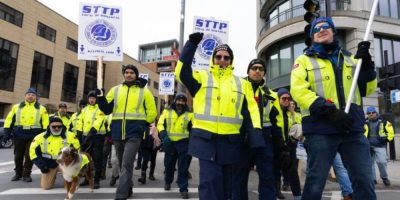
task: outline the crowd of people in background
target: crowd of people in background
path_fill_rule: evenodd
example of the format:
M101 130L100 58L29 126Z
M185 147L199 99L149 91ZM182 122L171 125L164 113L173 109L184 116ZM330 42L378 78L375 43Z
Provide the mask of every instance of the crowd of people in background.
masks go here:
M105 179L107 166L112 167L110 186L116 186L115 199L128 199L133 193L133 169L141 170L139 183L146 184L147 179L154 181L157 151L161 148L164 152L164 190L170 190L177 168L177 182L181 198L186 199L190 198L188 187L189 169L193 156L199 159L199 198L205 200L248 200L248 185L250 171L254 169L258 172L259 184L258 191L259 199L285 199L282 189L291 191L294 199L321 199L329 171L333 167L340 185L344 199L376 199L374 187L377 182L374 164L378 165L380 177L385 185L391 185L387 171L386 144L393 139L394 131L390 122L380 118L376 107L367 107L367 119L361 106L361 98L374 92L376 87L376 71L369 50L370 42L360 42L355 55L342 48L338 43L335 25L330 17L318 17L311 25L310 36L313 40L312 45L297 58L292 68L290 88L270 89L267 85L267 70L265 61L258 59L251 60L248 66L246 79L233 75L233 50L226 44L216 46L212 54L209 69L193 71L191 64L197 47L203 38L203 33L190 34L181 54L175 70L176 79L186 87L188 93L176 93L173 101L158 117L154 97L146 86L147 81L139 76L139 70L133 65L122 66L124 82L111 88L107 93L101 88L89 92L86 100L79 101L79 111L69 116L66 103L60 103L57 112L50 115L38 100L37 91L33 88L28 89L22 102L13 106L5 121L6 139L14 137L15 174L10 181L32 182L32 165L36 165L42 173L41 188L48 189L54 187L58 166L56 158L63 147L72 146L91 155L94 165L94 189L100 188L100 181ZM357 59L363 59L357 88L348 113L344 111ZM303 190L301 186L298 170L299 159L305 160L306 176ZM79 185L86 186L91 180L84 179ZM193 98L193 105L188 105L188 94ZM139 151L137 163L134 169L135 158ZM150 161L149 175L146 171Z

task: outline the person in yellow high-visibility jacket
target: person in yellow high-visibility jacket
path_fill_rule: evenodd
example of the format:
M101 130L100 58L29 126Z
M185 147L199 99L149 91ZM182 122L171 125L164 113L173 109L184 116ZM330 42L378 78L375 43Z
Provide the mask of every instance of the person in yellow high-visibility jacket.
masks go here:
M132 189L133 185L132 178L133 165L136 154L138 150L144 134L149 125L155 121L157 113L154 97L151 92L146 86L147 80L139 77L139 72L136 66L130 64L122 67L122 73L124 77L124 82L110 89L105 97L104 94L103 89L97 89L97 97L100 109L107 115L112 113L111 130L112 141L115 146L117 157L121 167L121 170L119 182L115 197L116 199L120 198L122 199L127 198L132 195Z
M79 131L78 132L77 127L82 127L81 123L82 123L81 118L79 118L81 112L85 106L86 108L87 102L85 99L81 99L79 102L78 112L75 112L71 117L68 123L67 128L70 132L72 132L76 134L79 141L82 143L82 131Z
M17 181L21 179L26 182L32 182L31 173L33 164L29 156L29 147L34 137L46 129L49 123L49 117L46 108L40 104L37 100L37 91L33 88L29 88L25 95L25 100L20 103L13 106L11 111L7 115L4 125L5 135L5 139L11 138L11 132L13 132L14 144L14 152L15 174L10 181Z
M343 162L349 173L354 192L353 199L376 199L371 171L371 159L368 142L364 135L364 113L361 106L363 97L374 93L377 85L376 72L369 51L370 43L365 41L359 43L357 53L353 55L341 47L335 35L337 31L331 17L318 17L312 22L309 35L312 39L312 45L301 55L295 60L291 73L290 93L300 107L302 118L302 126L303 134L306 138L304 144L307 150L308 171L303 191L302 199L321 199L328 173L335 156L339 152ZM348 113L344 111L349 94L358 57L363 59L356 89Z
M80 145L79 141L74 133L68 131L64 125L62 119L56 116L52 116L54 117L50 117L50 123L46 131L36 136L30 146L30 157L33 163L39 168L42 173L41 180L41 187L44 189L50 189L54 186L58 170L58 165L56 160L62 148L72 146L79 151Z
M375 183L377 183L376 178L375 165L375 161L380 172L380 176L385 186L390 186L391 184L387 170L387 159L386 151L387 143L393 140L394 136L394 129L392 125L389 121L382 119L379 115L375 107L371 106L367 108L367 118L365 126L365 136L367 137L370 144L372 160L372 173Z
M104 143L106 132L106 125L105 127L106 116L99 108L96 102L96 92L91 90L88 94L88 105L83 109L79 119L82 123L78 124L77 130L82 132L82 145L81 150L89 153L92 157L94 164L95 171L94 178L94 189L98 189L100 186L99 180L100 182L102 168L103 152ZM89 184L88 180L85 179L81 184L82 187Z
M230 198L231 194L232 178L232 167L240 162L240 156L238 156L245 139L246 138L250 140L250 146L254 148L265 146L261 128L260 116L257 104L254 98L251 85L248 81L233 75L233 50L226 44L219 45L215 48L210 59L210 65L208 70L203 70L193 71L191 67L193 60L194 54L203 37L203 33L194 33L189 36L189 40L185 45L176 67L175 71L176 79L184 84L189 91L193 98L194 117L191 135L189 142L189 154L199 158L200 170L200 174L199 195L200 199L214 200L218 200ZM241 133L241 127L246 130ZM244 134L248 133L247 137Z
M164 160L165 172L164 182L165 181L164 190L170 190L173 181L176 162L178 161L178 173L177 182L182 199L189 199L188 190L188 171L192 157L187 152L188 150L189 136L192 125L193 113L189 111L189 107L187 105L187 96L183 93L178 93L175 97L174 103L170 107L165 109L161 115L157 125L159 135L163 142L163 147L165 154Z
M70 118L69 114L67 112L67 108L68 108L66 104L64 103L60 103L58 106L58 111L55 113L51 115L50 114L50 118L52 116L56 116L60 118L61 120L62 118L63 124L66 128L67 127L69 122Z

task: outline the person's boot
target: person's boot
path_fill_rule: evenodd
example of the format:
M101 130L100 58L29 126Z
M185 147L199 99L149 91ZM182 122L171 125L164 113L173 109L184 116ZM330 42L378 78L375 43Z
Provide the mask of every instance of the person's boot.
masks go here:
M184 192L180 192L182 199L189 199L189 195L187 191L182 191Z
M101 176L102 171L95 171L94 182L93 188L95 189L99 189L100 187L100 183L99 183Z
M285 196L282 194L281 189L281 182L278 182L276 186L276 197L279 199L285 199Z
M164 190L169 191L171 188L171 184L167 183L165 183L164 188Z
M390 180L387 178L382 178L383 182L385 186L390 186L391 184Z
M22 177L22 175L16 174L11 178L11 181L19 181Z
M22 180L25 182L32 182L32 179L30 175L26 175L28 176L23 176Z
M109 186L115 186L116 182L119 177L119 176L116 177L112 176L109 184L111 185Z
M141 173L141 177L138 179L138 183L139 182L143 184L146 184L146 171L142 171Z
M150 170L149 176L149 180L150 180L154 181L155 179L154 174L154 170Z

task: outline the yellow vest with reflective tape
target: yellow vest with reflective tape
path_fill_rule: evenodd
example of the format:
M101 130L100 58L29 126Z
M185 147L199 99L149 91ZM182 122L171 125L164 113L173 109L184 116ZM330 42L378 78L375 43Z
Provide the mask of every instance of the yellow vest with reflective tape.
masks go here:
M188 126L189 122L193 120L193 113L187 111L184 113L178 116L178 115L174 109L164 109L164 110L161 116L157 125L157 128L159 132L165 130L164 126L166 127L167 134L171 141L178 141L184 139L189 138L189 133ZM167 123L164 125L164 121L165 122Z
M97 104L93 105L88 105L83 109L81 114L79 116L82 122L82 128L77 129L82 131L84 136L86 136L89 132L92 127L93 127L97 130L97 134L105 134L106 132L106 128L104 124L106 119L106 115L99 109Z

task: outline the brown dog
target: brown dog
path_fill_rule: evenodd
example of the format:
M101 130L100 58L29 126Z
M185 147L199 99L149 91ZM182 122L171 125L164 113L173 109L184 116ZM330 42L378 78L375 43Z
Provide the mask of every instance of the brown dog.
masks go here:
M89 185L93 193L93 174L92 172L94 168L91 158L88 154L84 153L80 153L73 147L64 147L61 151L57 160L57 162L63 174L64 182L64 186L67 190L67 195L65 199L72 199L76 190L78 189L79 183L79 177L85 177L89 181Z

